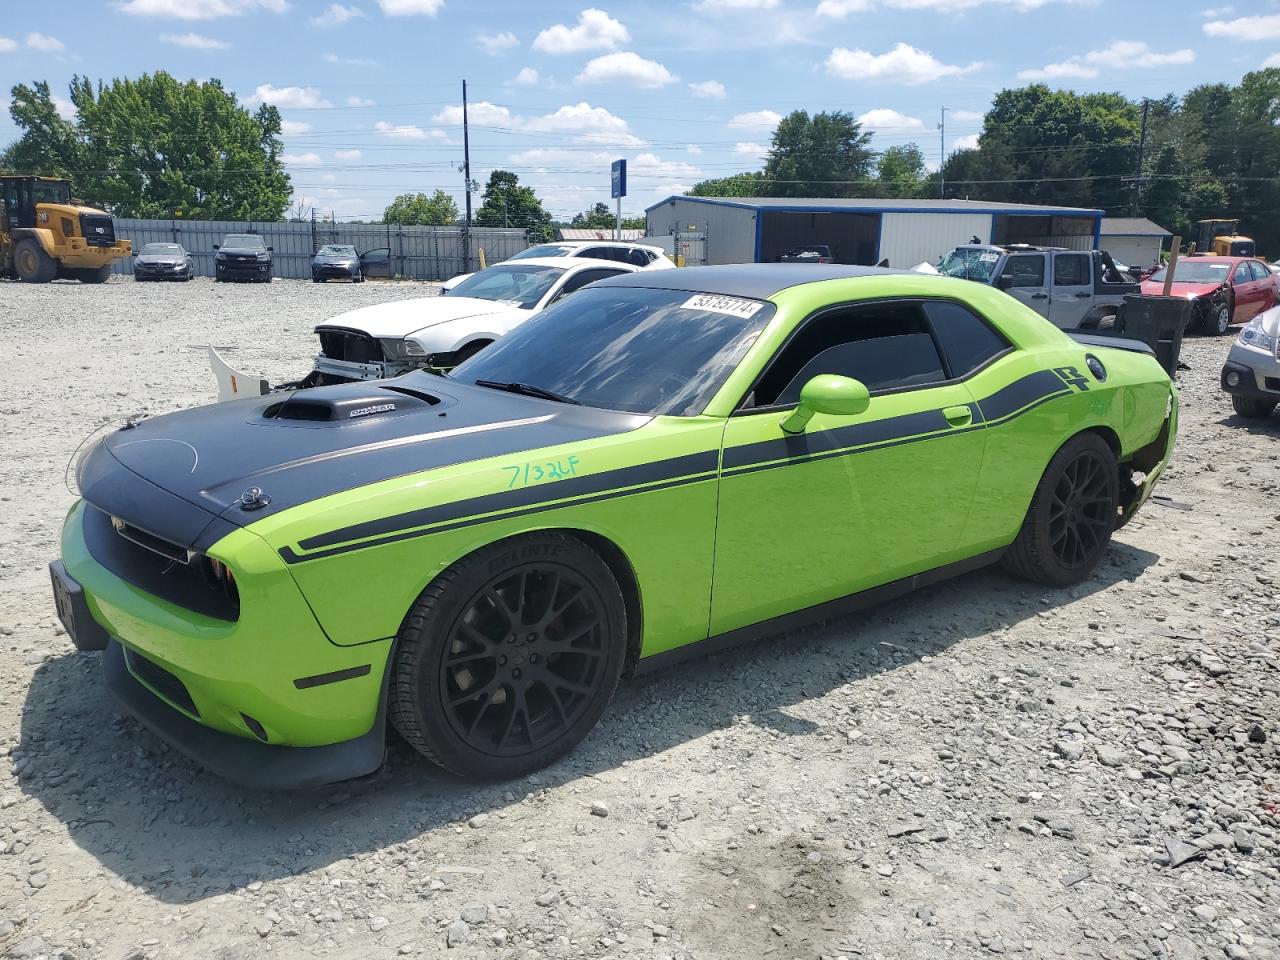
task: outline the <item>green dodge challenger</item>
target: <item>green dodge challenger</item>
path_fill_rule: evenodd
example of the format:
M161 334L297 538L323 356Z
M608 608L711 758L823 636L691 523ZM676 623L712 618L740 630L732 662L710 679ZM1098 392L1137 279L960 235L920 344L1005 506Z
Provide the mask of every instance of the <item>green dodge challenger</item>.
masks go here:
M601 716L621 676L844 611L1000 560L1013 573L1048 585L1072 585L1090 575L1117 529L1145 502L1168 459L1176 436L1176 388L1145 344L1062 332L1001 291L959 280L869 268L799 265L745 265L630 274L594 284L566 298L444 377L423 373L236 401L129 423L89 450L77 468L82 499L69 510L51 577L59 614L79 649L101 650L105 684L148 728L213 771L251 787L300 787L360 776L382 764L387 720L414 746L449 772L476 778L514 777L550 763L581 741Z

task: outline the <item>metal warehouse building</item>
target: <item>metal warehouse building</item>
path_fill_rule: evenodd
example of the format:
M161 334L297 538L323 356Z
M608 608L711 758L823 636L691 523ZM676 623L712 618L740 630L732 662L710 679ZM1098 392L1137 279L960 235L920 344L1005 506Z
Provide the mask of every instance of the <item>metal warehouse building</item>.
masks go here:
M1101 227L1101 244L1118 262L1137 267L1143 267L1156 262L1160 255L1164 244L1173 234L1146 218L1104 218Z
M798 198L722 198L674 196L646 209L648 236L705 236L706 264L776 261L791 248L809 243L830 245L836 262L871 266L886 258L890 266L907 268L924 261L932 263L959 243L1025 243L1093 250L1097 245L1103 214L1101 210L958 200L816 199Z

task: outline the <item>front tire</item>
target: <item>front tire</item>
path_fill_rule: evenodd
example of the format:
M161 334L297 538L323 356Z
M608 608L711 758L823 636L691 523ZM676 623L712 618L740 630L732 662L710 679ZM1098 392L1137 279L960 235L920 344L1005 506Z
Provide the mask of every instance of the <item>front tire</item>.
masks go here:
M626 615L621 591L606 563L582 541L562 533L527 534L484 547L445 570L419 597L400 627L390 685L389 716L399 733L420 752L454 775L479 779L515 778L550 764L576 746L595 725L615 691L625 655Z
M1236 395L1231 395L1232 408L1238 416L1249 418L1268 418L1276 407L1278 402L1269 399Z
M1210 305L1210 310L1204 315L1204 328L1207 333L1214 336L1223 336L1229 331L1231 324L1231 305L1225 301L1216 301Z
M1105 554L1118 516L1119 487L1117 461L1109 445L1096 433L1086 432L1069 440L1051 460L1036 490L1018 536L1005 554L1002 562L1008 571L1019 577L1052 586L1068 586L1086 580Z
M28 283L49 283L56 277L58 270L57 263L45 253L39 242L33 239L24 239L17 244L14 251L14 267L20 281Z

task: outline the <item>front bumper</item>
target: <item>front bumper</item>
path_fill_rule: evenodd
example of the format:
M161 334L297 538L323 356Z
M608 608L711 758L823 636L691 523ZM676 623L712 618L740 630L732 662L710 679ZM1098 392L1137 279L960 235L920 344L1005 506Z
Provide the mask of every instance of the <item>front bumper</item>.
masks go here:
M216 277L222 279L243 279L248 280L265 279L271 276L272 266L271 262L247 262L243 263L220 261L215 261Z
M1232 348L1220 375L1220 386L1223 391L1235 395L1280 400L1280 359L1270 352L1241 345L1237 343Z
M358 279L361 275L360 267L332 264L313 264L312 269L313 279L327 280L332 279Z
M240 613L235 621L209 617L148 593L109 570L90 553L84 526L86 505L80 501L68 514L62 534L62 573L81 593L82 609L89 619L90 649L103 647L95 631L105 634L104 668L110 689L157 734L214 772L252 787L298 787L358 776L377 768L382 758L385 700L384 677L393 642L390 638L350 647L336 646L324 634L285 565L262 539L243 529L229 535L208 551L234 566L240 586ZM76 622L74 641L80 644L86 629Z
M134 268L135 279L177 280L187 277L187 268L183 266L153 266L136 264Z

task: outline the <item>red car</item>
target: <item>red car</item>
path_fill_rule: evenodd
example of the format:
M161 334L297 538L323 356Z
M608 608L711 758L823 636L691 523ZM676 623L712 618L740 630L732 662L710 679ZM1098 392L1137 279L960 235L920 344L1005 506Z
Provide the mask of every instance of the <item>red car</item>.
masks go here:
M1275 274L1260 260L1245 257L1205 256L1192 255L1177 261L1172 288L1172 296L1188 298L1194 303L1188 328L1198 325L1206 332L1217 335L1224 335L1231 325L1245 323L1261 312L1275 306L1280 296L1280 277ZM1168 268L1162 267L1141 283L1141 293L1145 295L1162 295Z

